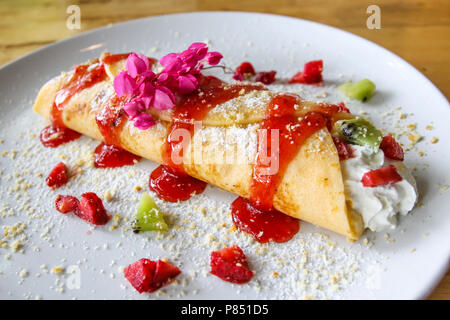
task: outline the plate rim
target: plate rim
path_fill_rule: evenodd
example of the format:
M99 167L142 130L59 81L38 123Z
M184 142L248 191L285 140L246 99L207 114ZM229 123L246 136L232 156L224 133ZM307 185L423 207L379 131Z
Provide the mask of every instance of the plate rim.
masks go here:
M335 32L340 32L352 37L357 41L362 41L369 45L374 46L403 65L413 70L416 75L424 80L429 86L435 90L437 96L450 107L449 101L440 89L425 75L409 62L397 54L385 48L379 44L349 31L345 30L319 22L296 17L288 16L279 14L241 11L218 11L190 11L186 12L156 15L138 18L120 22L88 30L60 40L53 42L10 61L0 67L0 76L8 69L23 62L28 59L32 59L33 56L43 51L50 50L55 47L63 46L68 42L81 38L86 37L94 33L100 33L105 30L113 28L119 28L126 24L141 23L146 20L157 18L196 15L209 15L213 14L230 15L246 15L256 17L269 17L294 21L298 21L318 27L326 29L330 29ZM426 288L415 297L415 299L426 299L433 291L442 280L450 269L450 245L448 251L448 257L446 265L443 265L440 271L436 273Z

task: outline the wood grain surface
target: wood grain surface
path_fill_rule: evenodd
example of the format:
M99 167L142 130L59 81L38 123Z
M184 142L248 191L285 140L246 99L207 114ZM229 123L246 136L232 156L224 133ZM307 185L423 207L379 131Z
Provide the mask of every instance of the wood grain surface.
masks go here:
M373 41L404 58L423 73L449 98L450 94L450 1L446 0L374 0L370 1L354 0L228 0L91 0L0 0L0 66L38 48L67 37L95 28L122 21L156 15L194 11L247 11L271 13L297 17L319 22L346 30ZM366 27L367 7L373 3L381 7L381 29L370 30ZM81 30L70 30L66 27L67 7L76 4L81 8ZM430 296L431 299L443 299L450 300L450 271Z

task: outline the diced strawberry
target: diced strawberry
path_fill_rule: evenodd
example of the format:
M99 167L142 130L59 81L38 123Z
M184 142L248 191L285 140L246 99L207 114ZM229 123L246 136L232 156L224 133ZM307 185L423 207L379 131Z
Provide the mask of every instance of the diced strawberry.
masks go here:
M103 225L107 223L110 218L110 215L108 215L104 207L101 199L94 193L90 192L91 193L86 193L82 194L80 202L78 208L74 213L82 219L95 225Z
M165 262L159 259L156 263L156 267L154 275L153 280L148 291L149 292L153 292L169 283L176 277L181 273L181 270L177 267L171 264Z
M151 289L151 284L153 280L154 272L155 274L156 263L148 259L143 258L131 264L124 269L124 273L125 277L131 284L139 293L146 292Z
M56 209L60 212L64 214L76 210L79 204L79 200L76 197L72 196L68 196L58 195L56 200L55 203Z
M250 62L244 62L236 68L233 77L233 79L240 81L244 80L245 77L249 75L255 75L255 71L254 68Z
M250 62L244 62L236 68L235 72L238 73L245 75L245 74L249 74L254 75L256 74L255 70L253 66Z
M296 83L311 84L320 83L322 80L323 62L322 60L318 60L314 61L311 61L305 64L303 72L299 72L294 75L289 82L290 83Z
M351 113L349 109L346 106L344 102L340 102L338 105L340 109L339 111L342 112Z
M402 148L400 144L395 140L391 134L388 134L388 135L384 137L380 145L380 147L383 151L385 156L390 159L399 161L403 161L404 159L404 153Z
M375 187L395 183L403 180L402 179L394 165L390 165L388 166L373 170L365 173L362 178L361 183L366 187Z
M353 150L344 140L338 137L334 137L333 135L333 140L337 150L338 151L339 159L342 161L349 159L354 157Z
M256 82L260 82L264 84L268 85L274 82L275 80L276 71L270 71L268 72L258 72L256 75L255 80Z
M126 278L139 293L146 292L150 293L155 291L171 282L173 279L181 273L180 269L173 265L159 260L156 262L143 258L125 268L124 273Z
M236 244L234 246L217 251L211 252L211 273L217 276L223 280L229 282L238 284L242 284L248 282L253 276L253 272L248 268L248 264L247 259L245 255L241 249Z
M60 162L53 168L46 180L47 185L53 189L55 189L67 183L68 179L68 169L66 165L62 162Z
M240 73L236 72L233 75L233 79L239 81L243 81L244 79L244 75Z

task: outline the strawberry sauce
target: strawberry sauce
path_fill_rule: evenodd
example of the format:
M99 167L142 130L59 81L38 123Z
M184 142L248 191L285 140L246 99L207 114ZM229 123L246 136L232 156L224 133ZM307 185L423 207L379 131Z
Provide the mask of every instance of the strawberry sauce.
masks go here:
M300 148L307 139L317 131L326 126L326 120L321 114L314 112L307 113L300 121L295 114L295 106L298 102L298 97L286 94L274 97L270 103L267 111L266 116L261 125L260 130L267 130L267 143L258 143L257 151L256 162L253 168L253 174L250 193L250 198L253 203L258 206L269 210L273 208L273 197L288 165L295 156ZM272 145L272 129L279 130L279 141L278 145ZM276 155L276 161L278 161L278 170L276 170L276 164L271 163L270 159L263 156L272 154Z
M65 105L74 95L83 90L93 86L98 83L106 79L107 76L103 64L98 63L97 65L80 65L75 67L74 72L71 78L64 88L60 89L57 93L55 99L51 112L51 120L53 125L56 126L65 127L62 117L62 115Z
M100 143L96 148L94 154L94 163L95 167L100 168L106 168L121 167L127 165L132 165L138 162L142 158L112 144L109 145L104 143Z
M40 141L45 147L49 147L53 148L57 147L62 144L78 139L81 135L81 134L65 127L62 127L49 125L42 130L40 134Z
M157 194L160 199L171 202L184 201L189 199L193 195L202 193L206 187L207 184L186 174L178 172L167 166L160 165L150 174L149 188Z
M63 121L62 116L65 104L77 93L84 89L91 87L97 83L103 81L106 77L106 73L102 64L98 64L98 65L90 69L90 65L80 65L75 67L73 75L67 84L57 92L50 114L50 118L52 125L43 129L40 135L40 140L45 147L55 147L79 138L82 135L66 127Z
M299 103L298 96L284 94L275 96L270 103L264 119L259 130L266 130L267 140L258 141L256 161L254 166L249 200L239 197L232 203L232 219L237 228L250 234L258 241L262 243L270 241L283 242L290 240L298 231L300 226L299 221L273 208L273 199L275 192L283 177L288 165L295 156L300 148L309 137L322 128L326 126L326 119L322 114L315 112L310 112L300 119L296 116L295 105ZM272 144L272 129L278 130L278 143ZM271 162L270 154L274 156L279 165Z
M260 243L265 243L269 241L280 243L288 241L299 231L300 225L300 220L291 217L277 210L273 209L267 210L255 207L249 200L239 197L231 204L232 219L237 228L250 234Z
M177 157L182 159L183 153L183 146L187 143L175 135L183 129L190 133L190 139L194 132L194 121L201 121L207 116L208 112L216 106L239 96L244 92L245 93L255 90L262 90L263 87L256 85L238 84L240 85L230 85L213 76L205 76L200 79L200 87L195 91L181 100L174 109L173 120L166 139L165 148L163 156L165 164L178 171L184 173L183 163L175 163L172 158Z
M247 93L254 90L262 90L264 87L257 85L228 85L217 78L212 76L205 76L200 79L200 87L191 94L183 98L175 107L173 117L173 121L169 129L164 147L163 154L164 166L160 166L152 172L149 183L150 189L157 193L159 197L167 201L187 200L195 193L202 193L206 186L206 183L189 176L185 172L182 161L183 153L183 148L191 141L185 141L177 135L181 132L188 133L191 139L194 132L194 121L200 121L204 119L210 110L219 104L223 103L237 97L243 93ZM176 156L181 161L173 161Z
M96 167L106 168L119 167L133 164L140 160L141 158L121 148L120 134L125 124L128 119L126 114L123 109L123 106L129 101L130 97L119 97L115 95L100 111L96 117L96 123L104 139L105 143L101 143L95 150L95 159L94 163ZM106 56L102 61L105 64L113 64L125 59L129 56L129 52L125 54L118 54ZM151 64L153 64L155 60L153 59L149 59Z

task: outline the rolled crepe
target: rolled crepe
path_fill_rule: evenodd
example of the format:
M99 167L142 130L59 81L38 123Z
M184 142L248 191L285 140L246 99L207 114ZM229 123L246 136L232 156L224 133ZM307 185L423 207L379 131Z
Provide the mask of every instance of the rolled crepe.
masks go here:
M252 179L252 163L256 150L256 131L264 117L265 111L274 93L266 90L247 93L215 107L202 122L202 127L196 130L190 143L183 152L183 164L186 172L196 178L243 197L249 198ZM275 208L291 216L355 239L360 236L364 229L361 215L348 208L338 154L330 134L325 127L309 137L289 164L274 195L273 204ZM104 140L96 122L96 116L108 103L114 95L113 79L124 66L124 61L119 61L111 65L105 65L108 76L105 80L75 94L65 105L62 115L63 123L69 128L98 140ZM136 129L131 121L127 121L120 132L119 140L122 148L140 156L159 163L163 163L163 148L170 123L172 110L160 111L152 109L151 113L158 123L146 130ZM70 71L52 79L41 88L33 108L35 112L49 119L57 92L67 84L71 77ZM305 113L316 105L302 100L297 112Z

